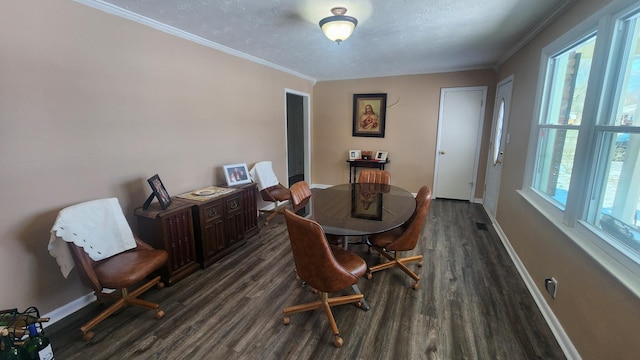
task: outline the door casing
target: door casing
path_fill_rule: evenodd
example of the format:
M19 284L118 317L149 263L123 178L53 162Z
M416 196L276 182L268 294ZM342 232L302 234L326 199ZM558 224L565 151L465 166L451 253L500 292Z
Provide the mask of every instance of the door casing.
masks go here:
M501 178L501 173L506 145L509 141L509 137L508 126L509 122L511 98L514 75L510 76L498 83L496 93L495 101L489 150L487 160L487 166L485 176L485 188L483 198L483 205L490 218L495 219L497 208ZM494 161L494 145L496 141L495 136L496 138L497 117L500 111L501 102L504 98L504 103L503 120L501 130L498 161Z

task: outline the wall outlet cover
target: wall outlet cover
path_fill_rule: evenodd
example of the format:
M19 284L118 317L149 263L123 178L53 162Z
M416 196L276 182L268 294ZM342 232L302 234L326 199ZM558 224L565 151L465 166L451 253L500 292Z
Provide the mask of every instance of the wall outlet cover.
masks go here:
M547 291L552 297L552 298L556 298L557 292L557 286L558 282L555 278L551 277L552 278L546 278L545 281L545 288Z

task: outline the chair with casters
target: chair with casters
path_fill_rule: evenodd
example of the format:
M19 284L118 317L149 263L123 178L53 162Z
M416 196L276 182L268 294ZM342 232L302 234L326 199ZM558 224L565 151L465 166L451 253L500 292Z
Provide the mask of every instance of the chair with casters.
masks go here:
M267 202L274 202L274 207L270 210L260 210L260 212L269 214L265 220L264 226L268 225L269 221L273 219L277 214L283 212L284 208L285 207L280 204L291 200L291 195L290 190L279 182L273 170L271 161L262 161L255 164L253 168L250 171L251 178L257 183L262 199Z
M366 278L372 279L372 273L389 268L398 267L411 277L415 282L412 287L418 290L420 277L408 268L405 264L418 261L418 266L422 266L423 255L419 255L401 258L400 253L404 251L409 251L415 248L422 232L426 220L427 214L431 199L431 189L427 186L422 186L416 197L416 209L405 225L390 231L369 236L368 241L371 247L377 252L386 258L389 261L370 267Z
M300 181L293 184L290 188L291 200L293 212L296 212L305 206L308 202L311 197L312 193L307 182L305 181Z
M331 306L353 303L362 306L363 294L358 294L330 297L328 293L334 293L355 285L358 281L367 271L367 265L362 258L349 251L342 248L329 245L320 224L300 216L287 209L284 213L289 235L292 252L297 272L297 276L316 291L320 299L319 301L288 307L283 310L285 326L290 323L289 314L308 311L320 308L324 311L329 320L334 336L334 343L335 347L341 347L343 342L331 310Z
M116 301L80 328L84 341L90 341L94 335L92 329L117 311L127 306L132 305L156 310L155 317L159 319L164 316L164 311L160 310L160 305L137 298L151 287L163 288L164 284L160 281L161 277L154 273L168 261L167 251L155 249L132 234L116 198L90 201L66 208L61 211L51 232L52 236L49 245L49 252L55 257L66 278L73 267L77 267L81 282L93 291L99 304L106 298Z
M363 169L359 174L358 178L357 183L371 183L382 184L391 185L390 174L387 170L371 169Z

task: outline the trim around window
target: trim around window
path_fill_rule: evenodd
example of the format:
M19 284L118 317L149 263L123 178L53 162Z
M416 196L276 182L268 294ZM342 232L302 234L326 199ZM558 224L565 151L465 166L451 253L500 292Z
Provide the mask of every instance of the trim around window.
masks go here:
M616 34L620 29L619 22L629 15L640 11L640 2L629 0L615 0L542 49L537 89L524 177L522 189L517 192L538 211L634 294L640 298L640 255L628 249L621 243L598 227L585 221L592 183L594 176L594 166L597 155L595 145L596 136L604 131L598 121L611 106L600 100L608 96L611 89L612 74L605 75L607 71L611 71L608 64L614 61L619 52L614 41ZM564 200L563 209L557 201L533 188L539 142L541 142L540 129L566 128L570 125L554 124L546 124L540 121L541 115L548 105L547 85L552 81L549 74L550 60L556 57L563 52L593 34L597 34L591 72L586 92L586 98L582 121L572 128L580 132L576 147L576 156L573 162L568 195ZM638 124L634 123L635 130L625 130L626 133L638 133ZM621 131L616 126L612 131Z

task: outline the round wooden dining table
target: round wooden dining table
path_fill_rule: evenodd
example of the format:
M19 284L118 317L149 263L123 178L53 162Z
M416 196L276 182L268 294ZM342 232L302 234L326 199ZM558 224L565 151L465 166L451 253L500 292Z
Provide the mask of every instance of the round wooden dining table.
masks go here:
M399 187L388 185L364 183L351 183L338 185L323 189L317 188L312 189L312 196L307 200L308 204L304 206L309 212L309 217L317 222L323 229L326 234L341 236L366 236L391 230L405 223L415 211L416 204L415 199L411 193ZM366 311L371 308L363 297L361 308ZM355 293L361 294L357 284L352 286ZM344 245L346 249L349 243L345 237Z
M359 183L351 183L333 186L325 189L313 188L308 208L311 218L321 225L326 234L341 236L359 236L370 235L391 230L405 223L415 211L416 202L414 196L406 190L396 186L379 184Z

